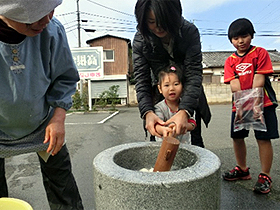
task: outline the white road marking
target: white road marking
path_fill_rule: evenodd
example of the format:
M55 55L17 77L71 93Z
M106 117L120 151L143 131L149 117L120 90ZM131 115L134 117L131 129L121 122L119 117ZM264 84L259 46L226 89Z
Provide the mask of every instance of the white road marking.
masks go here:
M101 124L105 122L109 119L113 117L114 116L120 112L118 111L115 112L106 118L101 121L97 122L97 124Z
M91 125L98 124L102 124L114 116L120 112L118 111L115 112L109 116L102 120L96 123L97 122L86 122L76 123L72 123L70 122L64 124L66 125ZM67 114L70 115L72 114Z

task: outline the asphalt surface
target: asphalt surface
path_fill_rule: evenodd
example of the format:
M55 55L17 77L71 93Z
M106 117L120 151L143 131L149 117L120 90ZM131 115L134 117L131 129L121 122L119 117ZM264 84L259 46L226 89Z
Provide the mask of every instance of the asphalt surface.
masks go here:
M145 141L145 135L143 131L142 124L137 107L119 107L119 112L110 118L111 113L104 112L96 114L72 114L67 116L66 123L66 133L67 145L71 155L72 160L73 172L75 177L82 197L85 210L94 210L93 199L92 166L92 161L97 154L106 149L120 144L141 141ZM228 182L221 179L221 210L247 210L268 209L272 210L280 209L280 165L279 140L273 140L274 154L274 160L271 172L273 183L273 187L271 191L268 195L260 195L253 193L252 189L256 181L260 171L260 167L257 144L252 131L246 141L247 147L247 160L253 180ZM8 181L9 193L10 197L18 198L26 201L31 204L34 210L49 210L45 192L43 187L39 164L36 154L30 153L6 159L6 176ZM203 125L203 135L206 148L216 154L221 159L221 172L231 169L235 166L234 152L232 146L232 141L229 136L230 122L230 105L211 105L212 119L208 128ZM280 111L277 110L278 122L280 118Z

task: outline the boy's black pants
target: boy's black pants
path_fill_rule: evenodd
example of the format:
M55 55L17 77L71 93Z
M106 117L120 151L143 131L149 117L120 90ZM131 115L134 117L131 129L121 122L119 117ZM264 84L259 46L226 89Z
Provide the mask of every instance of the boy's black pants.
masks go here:
M47 162L46 162L38 155L40 163L43 180L43 182L51 210L63 209L64 210L80 210L84 209L83 207L81 198L77 187L76 182L72 173L70 158L66 145L65 144L56 156L50 156ZM8 197L8 191L7 184L5 176L5 160L2 158L0 158L0 197Z

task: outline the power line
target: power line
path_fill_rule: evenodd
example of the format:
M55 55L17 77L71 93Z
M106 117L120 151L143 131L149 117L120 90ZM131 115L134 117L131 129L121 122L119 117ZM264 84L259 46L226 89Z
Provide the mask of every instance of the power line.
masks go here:
M68 33L75 31L73 30L76 30L76 28L75 28L72 29L65 32ZM75 38L77 38L77 37L74 33Z
M65 30L67 30L71 28L75 27L76 30L77 24L71 26L65 27Z
M223 36L227 36L227 31L224 29L205 28L198 28L200 32L201 35L210 35ZM280 32L279 31L265 30L263 31L258 31L258 33L254 35L256 36L267 37L278 37L280 36Z
M227 36L227 33L200 33L201 36ZM280 34L256 34L253 36L266 37L280 37Z
M106 25L108 26L104 25L82 25L80 26L87 27L94 27L95 29L98 28L114 29L129 30L135 30L136 32L135 28L129 27L130 28L124 27L114 26L110 26Z
M102 15L89 13L85 12L81 12L81 14L83 14L96 17L101 18L107 19L120 21L124 22L128 22L136 24L136 21L129 20L125 19L123 19L112 17Z
M133 17L135 16L130 14L114 9L109 7L108 7L98 3L91 0L86 0L92 3L102 7L108 9L112 11L117 12L121 14L127 15Z
M91 24L91 22L96 23L100 23L104 24L109 23L113 24L126 25L130 26L135 25L137 24L123 22L113 21L109 22L111 21L94 20L82 20L84 19L80 20L84 23L86 23L90 22Z
M134 24L136 28L137 23L135 19L130 18L130 20L123 18L124 19L102 15L90 13L88 12L79 11L75 12L70 12L58 15L59 16L63 16L63 19L67 19L64 17L80 13L80 20L83 24L81 26L69 24L74 22L73 20L64 24L68 26L65 31L68 33L72 32L77 29L76 27L80 28L85 29L89 28L90 29L94 28L97 32L107 31L108 32L120 32L133 33L137 30L133 28ZM211 26L207 28L198 28L201 36L223 37L227 37L227 29L216 28ZM280 33L277 28L273 28L274 30L267 29L267 30L258 31L255 35L261 39L272 40L268 38L276 38L280 37ZM262 19L262 22L257 22L256 25L264 24L264 25L268 26L273 23L277 23L276 13L275 6L273 10L273 16L271 12L269 17ZM86 0L89 2L112 11L127 15L133 17L135 16L106 6L98 3L92 0ZM194 19L194 21L199 22L208 22L207 25L209 22L222 23L229 23L223 20L218 20L214 21L210 20ZM269 4L266 9L270 8L271 4ZM274 21L269 21L273 19Z
M63 26L76 22L78 20L73 20L69 22L66 22L66 20L64 18L65 22L63 25L65 25Z
M65 16L69 15L76 14L76 12L68 12L70 13L65 13L56 15L54 15L59 17L60 16Z

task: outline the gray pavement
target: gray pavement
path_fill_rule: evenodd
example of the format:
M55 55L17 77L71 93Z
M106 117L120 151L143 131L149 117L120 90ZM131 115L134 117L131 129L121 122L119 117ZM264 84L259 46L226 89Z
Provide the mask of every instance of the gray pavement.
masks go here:
M119 144L141 141L145 141L145 136L137 107L121 107L118 114L103 123L98 123L112 114L110 113L86 114L72 114L66 117L66 131L67 145L71 155L74 174L82 197L85 210L93 210L92 162L95 156L100 152L106 149ZM246 139L247 147L248 164L251 169L252 180L244 181L226 182L221 179L222 186L221 193L221 209L224 210L246 209L250 210L265 209L280 209L280 165L279 140L273 140L274 152L274 160L271 173L273 184L272 192L267 195L258 195L253 193L252 189L257 179L260 168L257 144L251 132L250 136ZM30 203L34 210L49 210L45 193L43 188L39 165L36 154L32 153L18 156L6 159L6 175L8 182L10 196L24 200ZM230 120L230 105L210 105L213 117L208 128L203 125L203 135L206 148L215 153L220 159L222 164L221 169L221 173L226 170L232 169L235 165L234 153L232 147L232 141L229 136ZM276 111L280 120L280 111Z

